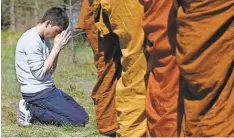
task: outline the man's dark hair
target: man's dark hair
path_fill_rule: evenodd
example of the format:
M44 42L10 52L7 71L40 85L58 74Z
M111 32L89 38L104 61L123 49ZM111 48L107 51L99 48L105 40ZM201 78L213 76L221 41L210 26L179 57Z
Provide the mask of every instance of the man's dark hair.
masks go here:
M50 20L52 23L52 25L55 25L63 27L64 30L67 29L67 28L69 24L69 19L65 11L62 9L58 7L54 7L52 8L51 8L45 12L44 16L42 18L40 23L42 23L48 20Z

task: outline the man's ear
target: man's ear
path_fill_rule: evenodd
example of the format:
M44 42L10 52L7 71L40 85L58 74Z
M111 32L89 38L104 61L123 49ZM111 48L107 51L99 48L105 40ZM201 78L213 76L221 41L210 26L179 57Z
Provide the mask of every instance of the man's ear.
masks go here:
M49 25L50 23L51 25L51 21L50 20L46 20L48 21L45 21L45 26L48 27Z

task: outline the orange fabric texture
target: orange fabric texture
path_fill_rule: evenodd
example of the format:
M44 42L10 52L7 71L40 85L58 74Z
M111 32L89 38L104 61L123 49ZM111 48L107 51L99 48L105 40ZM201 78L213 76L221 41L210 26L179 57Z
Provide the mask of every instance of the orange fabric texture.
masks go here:
M92 94L92 98L94 101L96 112L96 119L97 125L101 134L109 134L117 131L118 129L117 116L115 104L115 96L116 98L115 90L117 81L121 74L121 63L120 65L121 52L119 46L118 37L114 34L109 34L101 38L99 37L98 39L101 43L98 48L98 53L95 54L95 61L97 68L98 72L98 80L93 90Z
M89 2L89 0L84 0L82 3L79 16L78 17L78 22L75 28L80 29L85 29L85 26L84 19L87 13L88 8L90 7Z
M81 13L85 15L79 15L79 24L81 21L83 25L82 28L86 30L87 37L90 43L94 53L94 62L97 69L97 75L98 79L96 84L93 89L92 98L94 101L96 113L96 118L97 126L101 134L105 135L115 133L118 128L117 118L115 104L115 89L117 80L120 76L121 72L121 67L120 62L121 54L118 39L116 35L112 34L107 35L103 38L99 36L98 30L94 23L94 18L92 4L88 0L84 0L82 4ZM77 25L80 26L82 25Z
M178 49L176 55L177 61L181 70L181 74L183 78L182 82L184 86L181 90L184 94L184 113L182 130L181 136L234 136L234 72L233 68L234 56L234 0L201 0L197 1L189 0L181 0L179 9L178 10L178 31L177 35L178 43Z
M179 88L179 78L180 74L178 66L176 62L175 56L176 42L176 10L174 4L174 0L139 0L144 7L145 11L144 15L142 19L142 25L144 29L147 40L146 46L147 44L146 52L148 56L147 60L148 72L149 75L147 81L146 109L147 115L147 136L154 137L166 137L178 136L177 125L177 116Z
M113 32L118 35L122 54L121 63L123 69L121 77L118 81L116 88L116 103L117 117L119 126L119 130L117 130L117 135L125 137L130 136L137 136L135 137L145 136L146 128L145 102L146 88L145 89L144 75L146 71L146 60L143 51L144 33L142 28L140 24L141 18L143 14L143 8L137 0L95 0L94 6L96 15L99 16L99 21L97 21L96 25L103 35Z

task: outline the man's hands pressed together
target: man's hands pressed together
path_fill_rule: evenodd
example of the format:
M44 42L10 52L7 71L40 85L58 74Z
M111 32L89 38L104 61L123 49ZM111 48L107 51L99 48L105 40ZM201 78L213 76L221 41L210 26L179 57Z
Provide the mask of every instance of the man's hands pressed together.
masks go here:
M47 72L53 73L57 65L58 55L59 57L59 52L63 49L70 39L71 37L71 31L70 31L67 29L63 31L55 37L54 41L54 45L50 54L47 58L44 63L44 70L47 74Z
M52 47L60 50L64 48L64 47L70 39L71 37L71 31L70 31L67 29L63 31L55 37L54 42L54 47Z

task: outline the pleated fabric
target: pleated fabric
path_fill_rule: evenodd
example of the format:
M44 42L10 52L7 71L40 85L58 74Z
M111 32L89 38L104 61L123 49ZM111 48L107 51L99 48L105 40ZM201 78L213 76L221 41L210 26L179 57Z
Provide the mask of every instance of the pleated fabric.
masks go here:
M147 71L148 77L146 77L147 85L146 105L147 117L147 137L169 137L178 136L178 107L180 102L178 102L180 73L175 57L176 41L176 11L174 3L174 0L138 0L144 6L145 12L141 22L144 29L145 35L147 39L146 42L146 48L145 52L147 56Z
M102 37L99 35L100 33L95 25L93 12L92 1L84 0L82 4L80 15L78 21L79 21L77 27L86 31L86 34L91 46L94 53L94 63L97 69L97 81L93 89L92 93L92 97L95 106L96 116L97 127L100 133L104 135L108 135L114 133L118 130L117 115L115 104L115 89L117 81L121 74L121 63L120 65L121 53L118 38L115 34L111 33Z
M102 36L108 34L112 32L116 34L119 38L120 46L122 54L121 62L122 68L121 78L118 80L116 88L116 103L117 117L119 128L117 131L117 135L122 137L133 136L140 137L145 136L146 130L145 98L146 94L146 90L145 86L144 77L146 70L146 61L145 56L143 52L144 34L143 30L140 23L143 15L143 8L137 0L95 0L94 7L95 14L98 19L96 21L96 25L100 31Z
M180 6L178 12L178 32L177 34L178 44L176 56L179 67L181 71L183 87L182 91L184 95L184 112L181 136L234 136L234 73L233 69L234 51L234 24L233 20L234 16L234 0L201 0L197 1L191 0L179 0Z

